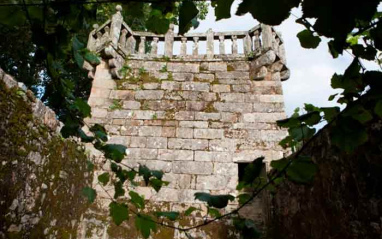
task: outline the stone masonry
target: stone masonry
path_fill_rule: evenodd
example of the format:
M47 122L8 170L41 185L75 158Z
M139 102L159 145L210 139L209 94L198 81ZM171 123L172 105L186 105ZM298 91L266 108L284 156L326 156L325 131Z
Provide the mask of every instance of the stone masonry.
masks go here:
M104 125L108 131L110 138L109 143L123 144L128 147L128 156L121 162L130 167L138 168L139 164L146 165L151 169L161 170L165 173L164 180L171 182L157 193L152 188L140 186L133 189L155 204L166 205L169 210L185 210L191 205L202 206L201 202L194 199L194 193L199 192L237 195L236 186L239 180L238 169L240 163L248 163L261 156L265 157L266 163L282 157L284 152L278 143L287 133L276 126L276 120L285 118L281 81L289 78L289 71L286 67L282 40L271 27L262 25L246 32L215 33L211 30L206 33L181 36L174 34L172 26L167 35L156 35L152 33L134 32L124 23L118 10L112 20L97 28L90 34L88 48L99 53L102 57L101 64L94 66L86 62L84 67L89 70L89 77L93 78L93 84L88 102L92 108L92 118L87 119L88 124L98 123ZM243 214L258 221L263 221L265 213L259 199L249 208L243 210ZM98 187L99 207L107 209L108 201L106 193ZM207 40L207 55L198 55L198 40ZM224 39L233 39L232 53L224 53ZM185 43L187 39L194 41L193 55L188 55ZM180 55L173 54L173 42L182 40ZM98 175L111 169L100 158L98 162L100 168ZM244 40L244 54L238 53L236 38ZM161 39L165 41L165 55L158 54L158 43ZM220 42L220 54L214 54L213 43L218 38ZM93 230L93 238L104 234L109 229ZM151 41L152 47L150 53L145 47L144 41ZM202 238L227 238L214 236L207 233ZM227 210L238 206L235 201ZM110 232L106 238L114 238ZM109 193L114 190L110 186Z

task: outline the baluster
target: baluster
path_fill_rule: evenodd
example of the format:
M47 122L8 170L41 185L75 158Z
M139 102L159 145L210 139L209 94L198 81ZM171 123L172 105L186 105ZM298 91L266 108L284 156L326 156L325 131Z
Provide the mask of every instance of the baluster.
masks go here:
M282 63L286 64L286 54L284 45L283 43L279 45L279 56L281 60Z
M254 33L254 51L256 52L261 50L261 47L260 34L258 30L257 29Z
M87 48L91 51L95 51L96 49L97 40L95 36L95 33L98 28L98 25L96 24L93 25L93 30L89 35L88 39Z
M122 7L119 5L116 6L116 10L117 12L112 16L111 27L111 33L110 31L111 36L111 40L114 45L117 46L120 37L122 24L123 20L122 13L121 15Z
M145 42L146 38L145 36L141 36L140 39L139 47L138 52L140 55L146 54L145 53Z
M225 45L224 43L225 37L224 35L220 35L219 38L219 53L222 55L226 54L225 53Z
M182 56L186 56L187 54L187 39L186 37L182 37L181 40L181 44L180 55Z
M95 34L97 35L96 44L96 48L100 47L102 44L102 38L103 36L101 31L99 31Z
M169 29L165 36L165 56L170 57L174 56L173 55L173 51L174 37L174 24L170 24Z
M102 36L101 41L101 45L102 45L106 42L110 40L110 34L109 36L110 30L109 26L105 26L104 31L105 31L103 35Z
M238 48L237 41L237 37L236 35L232 35L232 54L238 54Z
M272 30L270 26L262 24L261 26L262 30L262 46L265 50L266 49L272 48Z
M130 35L130 36L127 41L126 46L127 52L130 54L135 54L136 41L133 35Z
M244 38L244 43L243 41L244 45L243 43L244 47L244 52L247 56L248 55L253 51L252 46L252 40L248 33L247 33L245 37Z
M157 56L155 55L157 55L158 47L158 43L159 39L158 37L154 37L153 40L151 50L151 55Z
M193 37L194 44L193 45L193 56L198 56L198 45L199 37Z
M119 40L119 44L124 50L126 45L126 41L127 31L128 33L127 29L123 29L122 32L121 36Z
M212 59L214 56L214 34L211 28L207 31L207 57L208 59Z

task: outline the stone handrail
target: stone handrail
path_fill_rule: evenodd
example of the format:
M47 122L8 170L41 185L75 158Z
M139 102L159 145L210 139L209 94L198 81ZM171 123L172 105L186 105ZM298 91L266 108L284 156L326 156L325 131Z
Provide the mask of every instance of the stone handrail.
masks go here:
M149 32L132 31L130 27L124 22L121 13L122 8L117 5L117 12L113 15L111 20L109 20L99 27L96 25L94 30L90 33L88 43L88 48L93 51L100 52L110 43L117 49L121 51L125 56L143 55L147 55L155 57L165 56L170 58L175 57L174 50L174 43L179 41L180 47L178 57L205 58L209 59L218 58L223 55L244 55L239 53L238 44L238 39L243 41L243 52L245 56L255 55L263 50L272 49L279 55L280 59L285 61L284 46L281 36L271 26L260 24L248 31L214 32L210 29L205 33L190 33L183 35L174 34L174 25L171 24L167 34L157 34ZM206 41L206 55L199 54L200 41ZM231 40L232 45L230 53L226 52L225 40ZM161 41L164 43L164 54L158 54L158 47ZM190 55L187 52L187 42L193 42L192 51ZM215 39L219 41L219 46L215 54L214 43ZM150 42L150 48L146 42Z

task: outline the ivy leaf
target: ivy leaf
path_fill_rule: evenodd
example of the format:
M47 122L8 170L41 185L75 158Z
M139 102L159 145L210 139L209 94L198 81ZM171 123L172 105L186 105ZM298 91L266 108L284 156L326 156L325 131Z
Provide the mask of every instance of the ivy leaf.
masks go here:
M138 208L143 209L145 208L145 205L144 198L137 193L133 191L130 191L129 193L131 202Z
M179 34L182 35L190 29L192 25L192 23L191 21L198 15L199 11L195 5L195 4L193 1L189 0L183 0L181 4L179 10Z
M280 172L280 171L284 170L287 165L288 165L289 161L288 159L284 158L277 160L270 161L272 162L270 164L272 168Z
M90 63L90 64L95 65L99 65L101 62L97 55L94 53L85 48L86 50L85 54L84 55L84 59Z
M108 172L106 172L98 176L98 180L103 186L107 185L108 181L109 183L110 177L110 176Z
M303 48L312 49L316 49L321 41L320 37L312 35L314 34L309 30L305 29L297 34L297 36L299 39L300 43Z
M364 124L368 122L373 119L373 117L371 113L367 110L360 104L357 104L353 106L344 113L344 116L349 116L358 121L362 124Z
M122 160L126 154L126 150L127 148L125 146L116 144L107 144L103 146L102 149L105 153L105 157L110 159L113 160L118 163L122 161Z
M151 231L156 232L156 223L152 220L150 216L142 214L138 214L135 218L135 226L137 230L141 232L141 233L144 238L148 238L150 235Z
M231 195L211 195L207 193L194 193L195 199L205 202L209 205L207 206L218 208L223 208L227 206L229 201L232 201L236 198Z
M261 238L261 233L257 230L255 225L253 221L250 219L240 218L236 217L238 218L233 218L233 223L236 229L241 232L241 237L244 239L256 239Z
M251 198L251 195L249 194L241 194L237 196L240 206L241 205L246 202Z
M192 212L196 211L200 211L200 209L193 207L189 207L185 212L185 216L189 216L193 213Z
M309 139L315 134L316 130L315 128L309 128L309 127L305 125L301 125L300 127L294 128L289 129L288 131L290 135L294 140L298 142Z
M115 202L111 202L109 205L110 211L110 215L117 226L119 226L123 221L128 220L129 215L128 211L128 207L127 205L123 203L123 204Z
M312 181L318 169L316 164L312 161L310 157L300 156L298 158L293 160L291 164L287 169L286 172L288 179L297 183L308 183Z
M97 124L95 124L89 128L90 131L94 133L95 136L104 142L106 142L108 139L106 130L103 125Z
M97 194L96 195L96 191L93 188L89 187L85 187L84 189L83 187L82 193L86 198L87 196L88 201L91 203L93 203L95 199Z
M146 22L146 26L148 29L149 30L155 33L161 34L165 34L168 31L170 23L170 20L163 16L161 11L157 9L153 9L148 20Z
M152 175L151 171L146 167L148 166L143 165L139 165L139 169L138 172L139 176L143 176L145 183L146 187L149 183L150 178Z
M370 46L367 46L366 49L363 45L357 44L352 46L351 47L352 51L355 56L371 61L374 60L377 53L377 51L374 47Z
M162 179L164 174L163 171L155 170L151 170L151 174L155 177L160 180Z
M89 117L91 117L91 109L87 102L80 98L76 98L73 104L71 105L72 107L73 108L77 110L81 113L84 118Z
M119 197L124 196L125 192L124 188L123 190L123 186L122 182L119 181L114 183L114 188L115 192L114 195L114 199L117 199Z
M159 192L162 187L162 186L166 186L170 183L169 182L160 180L155 178L151 178L153 179L149 179L151 180L149 181L151 186L153 187L156 192Z
M329 101L333 101L334 99L338 94L339 93L331 95L330 95L328 99Z
M341 117L335 127L332 128L331 133L331 140L334 145L343 150L347 153L350 153L357 149L361 145L367 142L368 138L368 135L363 125L359 121L355 120L351 117Z
M331 122L340 112L340 108L338 107L322 107L321 110L323 111L324 115L324 119L329 122Z
M87 160L87 171L91 171L90 172L94 170L94 164L89 160Z
M81 141L87 143L91 142L96 138L87 135L80 127L78 130L78 135L81 139Z
M231 13L231 8L234 1L235 0L217 0L213 2L213 6L215 9L216 22L222 19L230 18L231 16L230 11Z
M175 221L179 216L180 215L179 212L169 211L171 212L155 212L155 215L158 217L164 217L172 221Z
M220 212L216 209L212 208L209 207L208 210L208 214L211 215L211 216L216 218L221 216Z

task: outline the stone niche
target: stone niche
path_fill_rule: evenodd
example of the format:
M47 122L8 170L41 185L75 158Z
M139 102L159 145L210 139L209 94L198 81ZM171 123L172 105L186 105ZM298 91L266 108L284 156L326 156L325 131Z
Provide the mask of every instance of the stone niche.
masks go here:
M157 35L153 33L132 31L124 22L118 8L117 13L108 21L100 27L96 26L89 36L88 48L102 55L101 63L95 67L86 61L84 65L93 81L89 102L92 108L92 118L87 119L88 124L98 123L105 126L110 136L109 142L122 144L128 147L128 156L121 162L130 167L137 168L139 164L145 165L152 169L164 171L164 180L171 182L157 193L150 187L138 186L133 189L146 198L151 206L146 210L178 211L182 212L190 206L201 208L204 212L196 214L181 222L181 225L194 225L203 221L201 214L205 213L206 207L203 203L194 199L194 193L199 192L237 195L236 186L239 180L239 169L261 156L265 157L265 167L272 160L283 157L284 151L277 143L286 136L287 132L278 128L274 121L285 118L281 81L289 78L289 71L285 65L284 45L280 36L270 26L260 25L248 31L236 32L214 32L210 30L205 33L178 36L171 27L166 35ZM122 238L124 234L131 238L140 238L140 234L136 232L133 220L116 227L107 217L109 200L105 191L96 186L96 176L94 183L99 195L97 203L84 219L81 238ZM190 233L196 238L238 238L234 231L223 220ZM266 194L239 212L243 215L253 219L261 225L265 224L268 212ZM152 238L186 238L182 233L162 227ZM88 146L96 157L99 168L98 175L110 169L99 154ZM200 54L199 43L206 40L206 55ZM233 201L222 213L230 211L239 205ZM226 52L225 45L228 40L232 42L231 52ZM187 41L194 42L191 51L187 51ZM238 41L243 41L243 51L238 50ZM108 193L113 194L113 187L107 187ZM179 55L176 50L177 40L180 45ZM220 48L214 49L214 43L218 43ZM160 48L162 40L164 49Z

